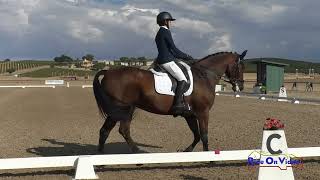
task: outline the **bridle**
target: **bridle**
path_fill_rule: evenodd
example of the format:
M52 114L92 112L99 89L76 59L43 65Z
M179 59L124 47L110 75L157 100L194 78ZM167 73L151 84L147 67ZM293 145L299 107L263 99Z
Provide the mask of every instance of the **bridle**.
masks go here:
M229 80L225 82L229 82L230 84L237 85L240 83L242 83L245 81L241 79L240 78L240 69L239 64L240 66L241 62L240 60L234 64L231 69L230 76L234 75L233 76L232 78L228 78Z
M213 86L209 80L209 77L207 76L214 77L215 77L216 80L223 80L223 81L231 84L236 86L240 83L241 83L245 82L241 79L240 78L239 73L240 75L240 70L239 66L241 63L240 59L239 61L232 66L231 71L230 73L229 71L229 76L235 75L232 77L231 78L225 75L224 76L225 72L222 72L216 69L208 69L208 68L204 66L199 64L195 64L195 62L194 62L190 65L194 65L192 67L196 68L196 69L200 70L202 76L203 76L207 79L209 84L212 89L213 87Z

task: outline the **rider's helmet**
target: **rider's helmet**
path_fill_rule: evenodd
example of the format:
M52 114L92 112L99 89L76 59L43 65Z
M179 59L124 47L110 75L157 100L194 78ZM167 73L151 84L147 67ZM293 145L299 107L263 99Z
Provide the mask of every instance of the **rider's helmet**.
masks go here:
M166 20L173 21L177 20L173 18L169 12L162 12L158 14L157 17L157 24L161 26L165 24L164 23Z

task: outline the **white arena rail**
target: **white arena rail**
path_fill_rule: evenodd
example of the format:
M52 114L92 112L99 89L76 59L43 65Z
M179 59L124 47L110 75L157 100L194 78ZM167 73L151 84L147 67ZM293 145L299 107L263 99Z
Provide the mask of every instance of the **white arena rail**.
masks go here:
M290 102L296 104L304 103L311 104L320 104L320 99L302 98L289 97L285 98L283 97L279 97L275 95L259 94L248 93L240 92L242 93L226 92L217 92L216 95L218 96L222 95L227 96L242 97L253 98L257 98L261 100L276 100L278 101L280 99L287 101L285 102Z
M6 85L4 86L0 86L0 88L54 88L57 86L51 85L15 85L9 86L11 85Z
M17 169L40 168L74 167L76 167L76 172L75 179L96 179L97 177L95 174L93 166L106 165L119 165L142 164L176 163L195 162L224 161L246 161L252 152L259 152L260 150L257 149L253 150L243 150L221 151L216 155L214 151L202 152L189 152L167 153L153 153L133 154L91 155L69 156L45 157L19 158L0 159L0 170ZM315 157L320 156L320 147L305 147L301 148L288 148L288 154L293 154L297 157Z
M82 88L92 88L94 86L92 85L82 85Z

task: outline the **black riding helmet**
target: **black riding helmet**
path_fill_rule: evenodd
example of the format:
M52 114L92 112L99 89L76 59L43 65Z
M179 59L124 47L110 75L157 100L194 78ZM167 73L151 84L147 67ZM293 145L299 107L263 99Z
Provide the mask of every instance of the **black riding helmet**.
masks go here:
M157 17L157 24L161 25L162 24L163 24L165 20L173 21L177 20L173 18L169 12L162 12L158 14Z

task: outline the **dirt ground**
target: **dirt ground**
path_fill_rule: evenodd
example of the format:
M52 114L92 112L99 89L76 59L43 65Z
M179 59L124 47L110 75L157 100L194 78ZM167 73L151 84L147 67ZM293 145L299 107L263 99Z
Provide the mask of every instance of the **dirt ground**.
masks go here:
M98 141L98 132L103 122L99 116L91 88L84 89L77 87L65 88L59 87L55 89L44 89L40 88L30 89L0 89L0 111L1 115L0 124L0 158L10 158L44 156L54 156L88 154L96 154L96 145ZM297 147L320 146L320 106L310 105L297 105L288 103L267 101L260 101L253 99L217 96L214 109L210 112L209 133L209 146L211 150L217 149L226 150L256 149L261 147L262 135L262 127L265 119L269 117L279 118L286 124L285 131L289 147ZM180 179L184 180L239 179L257 179L258 169L248 167L245 162L220 162L215 164L201 163L160 164L137 166L133 165L109 166L101 167L96 169L98 176L102 179ZM184 148L192 142L193 136L184 119L155 115L138 109L131 129L133 137L143 152L175 152L180 148ZM12 180L17 179L46 179L70 179L74 174L74 168L61 168L49 169L12 170L0 171L0 179ZM304 159L304 169L294 169L296 179L318 179L320 175L320 158ZM129 153L128 147L116 128L111 132L106 149L106 153ZM194 151L202 151L202 146L200 142Z

